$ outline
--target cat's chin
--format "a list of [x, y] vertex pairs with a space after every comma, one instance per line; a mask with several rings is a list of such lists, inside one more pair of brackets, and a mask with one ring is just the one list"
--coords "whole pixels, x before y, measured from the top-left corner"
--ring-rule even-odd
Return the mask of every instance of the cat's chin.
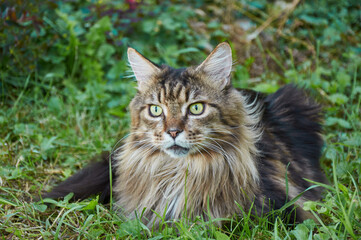
[[180, 158], [184, 157], [188, 155], [190, 149], [189, 148], [185, 148], [178, 145], [174, 145], [170, 147], [165, 149], [164, 151], [171, 157], [174, 158]]

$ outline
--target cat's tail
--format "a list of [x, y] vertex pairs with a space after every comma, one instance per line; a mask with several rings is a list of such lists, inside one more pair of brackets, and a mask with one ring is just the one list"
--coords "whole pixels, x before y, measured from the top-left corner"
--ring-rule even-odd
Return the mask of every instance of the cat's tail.
[[59, 199], [64, 197], [70, 193], [74, 193], [72, 200], [82, 200], [90, 196], [95, 194], [99, 194], [99, 202], [105, 203], [109, 202], [111, 194], [111, 190], [110, 179], [112, 179], [112, 185], [115, 178], [115, 172], [113, 167], [112, 170], [112, 178], [110, 172], [110, 161], [112, 161], [109, 152], [103, 152], [101, 155], [101, 161], [91, 163], [89, 165], [58, 185], [49, 192], [42, 195], [43, 200], [45, 198]]

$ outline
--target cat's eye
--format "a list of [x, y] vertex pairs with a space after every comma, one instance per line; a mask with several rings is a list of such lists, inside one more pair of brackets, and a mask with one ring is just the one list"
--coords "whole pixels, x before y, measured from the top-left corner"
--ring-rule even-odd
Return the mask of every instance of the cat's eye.
[[150, 115], [154, 117], [157, 117], [161, 115], [163, 111], [161, 107], [157, 105], [151, 105], [149, 109]]
[[193, 103], [195, 104], [191, 104], [189, 108], [190, 113], [194, 115], [201, 115], [203, 113], [204, 109], [204, 104], [202, 103]]

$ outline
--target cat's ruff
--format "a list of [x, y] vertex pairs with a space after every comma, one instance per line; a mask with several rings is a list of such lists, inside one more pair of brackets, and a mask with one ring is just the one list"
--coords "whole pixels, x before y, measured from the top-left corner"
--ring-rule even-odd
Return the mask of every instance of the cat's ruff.
[[[280, 207], [312, 185], [303, 178], [324, 182], [324, 178], [320, 171], [319, 160], [322, 144], [320, 117], [320, 108], [299, 89], [291, 85], [286, 86], [268, 96], [249, 90], [238, 90], [232, 87], [230, 78], [232, 67], [232, 52], [228, 43], [220, 43], [200, 66], [178, 69], [156, 65], [132, 48], [128, 48], [128, 59], [138, 83], [138, 92], [130, 104], [131, 120], [131, 130], [123, 145], [112, 153], [113, 179], [114, 197], [122, 215], [133, 218], [136, 212], [143, 214], [143, 221], [149, 225], [158, 224], [160, 220], [154, 212], [164, 215], [166, 220], [179, 219], [185, 214], [192, 218], [199, 216], [206, 218], [223, 218], [241, 214], [243, 209], [246, 213], [252, 204], [252, 213], [260, 215]], [[74, 192], [74, 198], [82, 199], [101, 191], [103, 199], [109, 198], [109, 165], [106, 160], [95, 167], [90, 166], [58, 186], [45, 196], [54, 198], [63, 196], [70, 192]], [[320, 198], [320, 189], [313, 188], [302, 195], [293, 205], [285, 210], [295, 221], [301, 221], [311, 216], [299, 207], [295, 211], [294, 206], [302, 206], [306, 200], [316, 200]]]

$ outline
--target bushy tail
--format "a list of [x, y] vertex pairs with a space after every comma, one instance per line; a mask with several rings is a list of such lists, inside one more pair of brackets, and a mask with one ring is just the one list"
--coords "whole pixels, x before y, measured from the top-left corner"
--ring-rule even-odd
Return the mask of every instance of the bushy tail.
[[[56, 199], [64, 197], [70, 193], [74, 193], [72, 200], [82, 200], [92, 195], [96, 194], [100, 194], [99, 198], [99, 202], [105, 203], [109, 202], [111, 193], [109, 164], [110, 158], [109, 152], [103, 152], [101, 155], [101, 161], [96, 162], [92, 163], [63, 182], [58, 185], [50, 192], [43, 194], [41, 198], [49, 198]], [[112, 167], [112, 178], [114, 183], [115, 176], [115, 172]]]

